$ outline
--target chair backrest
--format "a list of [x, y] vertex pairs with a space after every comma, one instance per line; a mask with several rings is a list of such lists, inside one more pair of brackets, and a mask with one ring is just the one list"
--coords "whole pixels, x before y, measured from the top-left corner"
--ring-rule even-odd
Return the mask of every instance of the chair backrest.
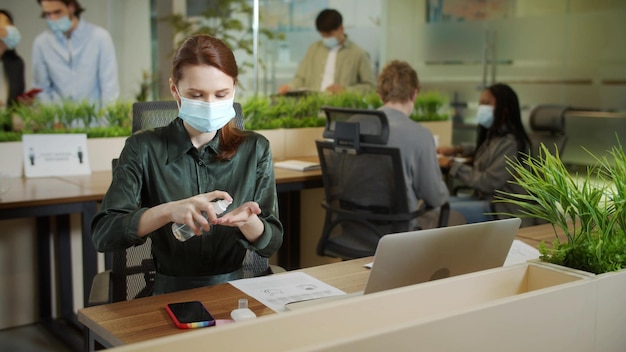
[[565, 113], [569, 108], [568, 106], [558, 105], [538, 105], [532, 111], [530, 115], [530, 124], [531, 132], [529, 135], [532, 145], [531, 153], [536, 156], [539, 152], [541, 144], [544, 144], [551, 154], [555, 154], [557, 150], [561, 153], [564, 149], [567, 138], [565, 131]]
[[377, 110], [348, 109], [323, 107], [327, 120], [327, 128], [324, 136], [329, 139], [316, 141], [325, 191], [325, 200], [322, 206], [327, 210], [323, 233], [317, 248], [318, 254], [347, 259], [374, 255], [379, 239], [386, 234], [411, 230], [416, 223], [416, 217], [422, 213], [408, 208], [407, 191], [402, 164], [400, 149], [386, 146], [388, 135], [388, 121], [384, 112]]
[[[152, 291], [155, 273], [155, 267], [151, 252], [151, 241], [149, 237], [144, 244], [128, 248], [125, 250], [113, 252], [111, 258], [111, 269], [112, 293], [111, 297], [113, 302], [133, 299], [150, 295]], [[167, 101], [135, 102], [133, 108], [132, 129], [133, 133], [140, 130], [166, 126], [178, 116], [178, 107], [175, 100]], [[249, 277], [263, 275], [267, 273], [269, 266], [269, 259], [259, 256], [256, 252], [248, 251], [243, 264], [244, 276]], [[244, 125], [241, 104], [233, 103], [236, 112], [235, 124], [239, 129], [244, 129]], [[113, 160], [113, 170], [117, 161]]]

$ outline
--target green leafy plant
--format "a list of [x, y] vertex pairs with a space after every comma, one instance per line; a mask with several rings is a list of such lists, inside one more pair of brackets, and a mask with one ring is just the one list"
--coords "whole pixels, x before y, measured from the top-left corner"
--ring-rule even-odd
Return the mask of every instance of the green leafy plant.
[[416, 121], [444, 121], [449, 119], [449, 114], [442, 112], [443, 108], [448, 106], [448, 98], [437, 91], [425, 91], [419, 93], [414, 103], [414, 111], [410, 118]]
[[350, 108], [370, 109], [377, 108], [383, 103], [375, 99], [375, 93], [365, 95], [352, 92], [343, 92], [343, 93], [331, 95], [319, 93], [312, 93], [298, 98], [283, 96], [266, 97], [262, 96], [252, 96], [242, 103], [242, 107], [246, 129], [252, 130], [286, 128], [320, 127], [325, 125], [325, 118], [322, 114], [321, 107], [326, 105], [331, 106]]
[[[325, 119], [321, 112], [321, 106], [329, 106], [362, 109], [377, 109], [384, 104], [375, 91], [365, 94], [353, 92], [343, 92], [331, 95], [320, 93], [311, 93], [300, 97], [274, 96], [270, 98], [261, 96], [252, 96], [242, 103], [245, 124], [247, 129], [268, 129], [324, 126]], [[446, 99], [438, 93], [425, 92], [419, 94], [425, 96], [420, 103], [415, 104], [420, 108], [410, 117], [416, 121], [424, 121], [447, 120], [450, 116], [440, 113], [442, 107], [446, 105]], [[426, 106], [425, 102], [429, 102], [429, 110], [422, 106]]]
[[98, 110], [94, 105], [87, 102], [71, 102], [67, 101], [60, 104], [40, 103], [30, 105], [16, 104], [2, 113], [11, 116], [16, 116], [24, 122], [24, 129], [20, 131], [0, 131], [0, 141], [20, 141], [22, 133], [86, 133], [89, 138], [127, 136], [131, 134], [131, 116], [132, 108], [130, 102], [118, 102], [112, 103]]
[[626, 268], [626, 156], [619, 140], [607, 156], [600, 158], [593, 156], [599, 163], [594, 167], [588, 167], [584, 175], [571, 175], [558, 156], [558, 152], [553, 156], [543, 144], [538, 156], [524, 158], [521, 162], [508, 160], [509, 170], [514, 177], [513, 183], [518, 184], [526, 190], [527, 194], [518, 194], [499, 192], [496, 201], [514, 204], [520, 206], [524, 217], [540, 218], [550, 223], [555, 227], [562, 230], [566, 238], [562, 239], [557, 236], [551, 247], [544, 243], [540, 243], [541, 260], [597, 274]]

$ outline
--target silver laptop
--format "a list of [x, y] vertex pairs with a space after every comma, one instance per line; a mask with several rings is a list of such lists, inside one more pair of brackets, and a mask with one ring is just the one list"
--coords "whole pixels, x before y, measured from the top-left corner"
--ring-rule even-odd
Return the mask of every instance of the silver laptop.
[[431, 229], [386, 235], [380, 240], [375, 253], [373, 265], [364, 291], [350, 294], [289, 303], [285, 306], [290, 310], [330, 301], [339, 300], [358, 295], [367, 294], [429, 281], [502, 266], [504, 263], [521, 223], [519, 217], [486, 222]]
[[502, 266], [504, 262], [521, 223], [519, 218], [507, 219], [394, 234], [387, 235], [381, 238], [375, 253], [374, 262], [364, 292], [366, 294], [424, 282]]

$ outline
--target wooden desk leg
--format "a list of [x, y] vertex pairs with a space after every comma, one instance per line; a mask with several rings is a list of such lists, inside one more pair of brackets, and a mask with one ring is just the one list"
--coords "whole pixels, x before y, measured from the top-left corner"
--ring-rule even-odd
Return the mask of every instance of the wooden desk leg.
[[300, 192], [297, 191], [278, 192], [279, 212], [279, 216], [284, 229], [283, 243], [279, 251], [278, 264], [287, 270], [292, 270], [300, 268]]

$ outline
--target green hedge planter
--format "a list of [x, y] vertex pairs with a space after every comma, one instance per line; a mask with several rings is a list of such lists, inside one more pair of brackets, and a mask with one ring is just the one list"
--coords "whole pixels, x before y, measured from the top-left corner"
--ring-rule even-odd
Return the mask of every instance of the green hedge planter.
[[[33, 106], [19, 105], [7, 110], [0, 111], [0, 124], [11, 127], [11, 119], [14, 114], [21, 119], [25, 126], [23, 132], [12, 132], [0, 131], [0, 141], [20, 141], [22, 133], [86, 133], [89, 138], [114, 137], [127, 136], [131, 134], [132, 116], [132, 102], [117, 102], [106, 106], [98, 111], [93, 104], [85, 103], [65, 102], [61, 104], [37, 104]], [[332, 95], [314, 93], [298, 98], [282, 96], [267, 97], [255, 96], [242, 102], [245, 127], [249, 130], [261, 130], [286, 128], [324, 127], [325, 119], [320, 109], [323, 105], [350, 108], [367, 109], [376, 109], [383, 105], [376, 93], [365, 94], [346, 92], [340, 94]], [[411, 118], [416, 121], [447, 121], [450, 115], [441, 112], [447, 105], [447, 98], [436, 92], [425, 92], [419, 94], [416, 100], [414, 112]]]

